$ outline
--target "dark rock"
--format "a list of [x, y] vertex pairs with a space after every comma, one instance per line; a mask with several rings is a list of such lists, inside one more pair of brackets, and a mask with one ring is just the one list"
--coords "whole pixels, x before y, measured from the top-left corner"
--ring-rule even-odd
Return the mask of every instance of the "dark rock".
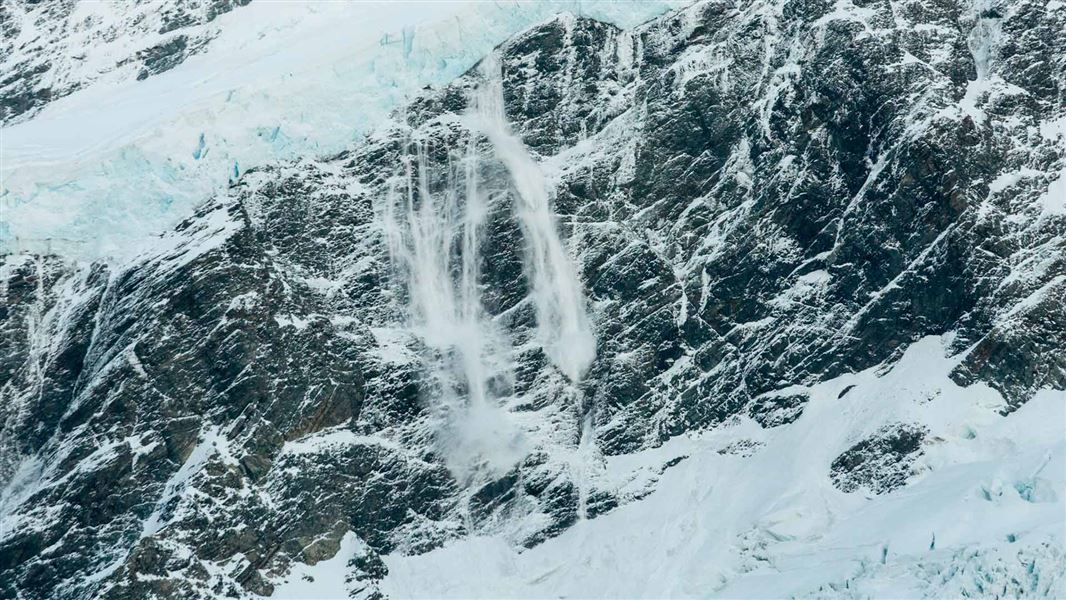
[[748, 415], [766, 429], [792, 423], [802, 415], [805, 406], [810, 397], [805, 393], [801, 394], [776, 395], [772, 394], [761, 396], [753, 401], [748, 410]]
[[842, 491], [849, 492], [865, 489], [874, 494], [888, 493], [906, 484], [909, 478], [914, 475], [915, 460], [923, 454], [922, 445], [927, 432], [923, 427], [905, 424], [898, 424], [884, 428], [872, 436], [857, 443], [835, 459], [831, 465], [831, 478], [835, 486]]

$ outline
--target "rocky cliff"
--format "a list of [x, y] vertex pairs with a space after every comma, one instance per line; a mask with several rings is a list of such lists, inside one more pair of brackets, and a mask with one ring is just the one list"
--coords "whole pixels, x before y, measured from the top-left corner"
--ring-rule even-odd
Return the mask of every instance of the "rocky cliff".
[[[527, 549], [654, 493], [657, 481], [684, 458], [664, 455], [619, 477], [597, 466], [675, 439], [750, 422], [764, 429], [795, 427], [817, 384], [868, 370], [889, 373], [913, 343], [937, 336], [954, 386], [997, 396], [996, 419], [1006, 419], [1040, 392], [1066, 390], [1066, 12], [1066, 4], [1020, 1], [700, 2], [630, 30], [565, 14], [504, 42], [491, 58], [445, 88], [425, 91], [373, 135], [342, 154], [252, 170], [158, 241], [155, 250], [126, 264], [72, 264], [53, 256], [10, 255], [4, 258], [0, 369], [1, 598], [247, 597], [270, 594], [300, 566], [332, 559], [349, 539], [359, 540], [345, 567], [347, 590], [357, 597], [379, 597], [386, 555], [416, 555], [472, 535], [497, 535]], [[498, 335], [502, 366], [480, 380], [444, 381], [463, 353], [435, 342], [412, 318], [414, 283], [402, 273], [384, 218], [397, 201], [412, 213], [437, 200], [468, 216], [476, 182], [478, 254], [446, 235], [439, 251], [455, 253], [442, 269], [457, 276], [460, 263], [474, 266], [483, 329]], [[536, 163], [595, 337], [595, 359], [575, 377], [552, 353], [530, 265], [532, 233], [522, 217], [522, 175], [472, 117], [478, 95], [495, 77], [501, 89], [503, 116]], [[940, 432], [902, 421], [857, 437], [824, 460], [825, 482], [843, 493], [891, 494], [916, 478], [915, 463]], [[450, 389], [461, 399], [483, 382], [496, 421], [472, 424], [439, 399]], [[3, 92], [9, 116], [33, 109], [32, 94]], [[743, 457], [759, 449], [754, 441], [722, 451]]]

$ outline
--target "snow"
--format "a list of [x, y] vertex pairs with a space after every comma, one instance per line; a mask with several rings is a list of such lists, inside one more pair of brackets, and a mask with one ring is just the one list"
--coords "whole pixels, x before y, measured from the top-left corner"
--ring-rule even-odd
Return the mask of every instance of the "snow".
[[779, 306], [785, 308], [794, 303], [802, 303], [804, 299], [817, 294], [826, 289], [832, 277], [826, 270], [816, 270], [799, 276], [791, 288], [787, 289], [770, 301], [770, 305]]
[[988, 185], [991, 193], [999, 193], [1011, 187], [1028, 178], [1043, 176], [1043, 172], [1029, 167], [1024, 167], [1018, 170], [1002, 173]]
[[[450, 149], [455, 159], [447, 174], [445, 190], [436, 191], [428, 160], [433, 137], [422, 130], [409, 131], [404, 144], [414, 152], [403, 156], [376, 211], [377, 223], [386, 238], [392, 267], [408, 298], [406, 313], [409, 339], [421, 341], [432, 391], [424, 395], [435, 421], [434, 440], [457, 480], [466, 481], [483, 470], [502, 475], [527, 454], [527, 440], [503, 407], [512, 397], [500, 383], [515, 381], [512, 341], [483, 304], [480, 272], [488, 216], [493, 202], [508, 200], [521, 231], [524, 251], [523, 273], [533, 283], [529, 299], [536, 313], [536, 343], [568, 382], [577, 384], [595, 357], [596, 343], [587, 311], [583, 287], [569, 253], [558, 232], [544, 172], [506, 122], [503, 109], [502, 74], [498, 56], [494, 53], [481, 62], [479, 83], [471, 95], [471, 109], [459, 117], [447, 117], [431, 122], [430, 127], [462, 127], [470, 132]], [[375, 329], [376, 353], [386, 364], [406, 361], [402, 338], [387, 330]], [[500, 182], [480, 166], [487, 161], [497, 161], [506, 168], [507, 177]], [[513, 192], [506, 195], [492, 194], [493, 186]], [[482, 137], [489, 142], [487, 153], [476, 143]]]
[[1042, 210], [1042, 215], [1066, 215], [1066, 168], [1062, 168], [1058, 173], [1058, 177], [1051, 182], [1046, 191], [1041, 197], [1039, 201], [1039, 205]]
[[538, 330], [545, 352], [556, 366], [572, 381], [578, 382], [595, 357], [596, 342], [585, 308], [584, 292], [575, 267], [559, 236], [544, 174], [518, 137], [512, 133], [504, 115], [502, 76], [497, 56], [491, 55], [481, 65], [485, 78], [478, 90], [475, 119], [482, 132], [491, 141], [495, 155], [505, 164], [520, 201], [515, 208], [528, 251], [524, 267], [533, 283], [533, 299], [536, 310]]
[[320, 562], [312, 567], [296, 562], [287, 582], [275, 588], [271, 597], [289, 600], [322, 600], [321, 589], [337, 590], [336, 598], [348, 598], [346, 577], [348, 577], [347, 563], [367, 547], [354, 533], [347, 532], [341, 540], [340, 549], [334, 557]]
[[394, 449], [396, 445], [380, 437], [358, 435], [349, 430], [341, 428], [332, 428], [292, 441], [286, 442], [280, 456], [326, 453], [335, 448], [361, 444], [370, 445], [384, 445]]
[[373, 327], [369, 329], [376, 343], [372, 355], [385, 364], [393, 364], [400, 365], [412, 363], [417, 357], [409, 348], [411, 336], [407, 330], [400, 328]]
[[[392, 598], [696, 597], [758, 598], [799, 596], [896, 597], [983, 595], [1021, 581], [1033, 596], [1063, 597], [1066, 535], [1066, 392], [1045, 390], [1014, 413], [1001, 417], [1002, 397], [985, 384], [960, 388], [947, 376], [961, 358], [943, 356], [947, 339], [928, 337], [913, 345], [890, 371], [878, 377], [873, 369], [823, 382], [808, 389], [811, 398], [802, 416], [792, 425], [765, 430], [743, 417], [709, 432], [677, 438], [656, 449], [608, 459], [604, 479], [620, 482], [673, 455], [689, 457], [663, 473], [653, 494], [597, 518], [579, 522], [563, 534], [529, 550], [513, 546], [504, 535], [471, 537], [419, 556], [395, 554], [385, 557], [389, 571], [381, 590]], [[839, 492], [829, 481], [829, 465], [840, 453], [886, 424], [917, 423], [929, 429], [915, 475], [906, 487], [881, 496]], [[343, 597], [344, 589], [331, 585], [312, 568], [317, 598]], [[740, 445], [749, 452], [729, 452]]]
[[281, 327], [291, 327], [297, 330], [304, 330], [310, 324], [311, 320], [308, 318], [302, 317], [298, 315], [285, 315], [279, 314], [274, 316], [275, 322]]
[[[678, 0], [650, 0], [646, 2], [486, 2], [464, 1], [410, 3], [398, 2], [254, 2], [217, 18], [211, 25], [221, 31], [205, 50], [171, 70], [138, 82], [107, 77], [47, 106], [31, 119], [0, 129], [0, 250], [45, 250], [82, 258], [112, 257], [120, 259], [137, 253], [157, 235], [231, 180], [238, 162], [240, 172], [271, 161], [341, 151], [386, 119], [391, 110], [426, 86], [443, 84], [464, 72], [492, 48], [512, 34], [566, 9], [628, 27], [682, 3]], [[92, 3], [95, 11], [123, 11], [122, 5]], [[89, 59], [114, 65], [112, 50]]]
[[164, 486], [162, 495], [156, 502], [152, 514], [144, 521], [141, 538], [153, 536], [170, 522], [165, 513], [174, 499], [183, 495], [193, 477], [217, 454], [226, 464], [237, 464], [228, 449], [226, 439], [217, 428], [211, 427], [202, 432], [197, 445], [179, 469], [168, 480]]

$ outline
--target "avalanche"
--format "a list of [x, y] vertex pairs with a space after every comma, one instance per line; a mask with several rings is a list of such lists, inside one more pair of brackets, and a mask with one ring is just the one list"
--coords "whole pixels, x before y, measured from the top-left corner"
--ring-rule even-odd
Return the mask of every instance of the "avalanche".
[[[189, 28], [189, 39], [210, 39], [176, 66], [138, 80], [144, 53], [170, 37], [144, 5], [79, 4], [69, 37], [47, 48], [94, 44], [82, 57], [40, 56], [57, 64], [48, 75], [83, 87], [8, 122], [3, 132], [2, 243], [11, 252], [0, 259], [0, 598], [461, 598], [630, 597], [821, 598], [1066, 597], [1066, 213], [1066, 132], [1061, 83], [1066, 73], [1066, 4], [1028, 0], [906, 0], [887, 3], [809, 0], [704, 0], [628, 29], [569, 13], [538, 20], [564, 8], [629, 25], [671, 3], [430, 3], [414, 18], [404, 6], [345, 3], [253, 3]], [[49, 20], [19, 1], [18, 24], [16, 66]]]

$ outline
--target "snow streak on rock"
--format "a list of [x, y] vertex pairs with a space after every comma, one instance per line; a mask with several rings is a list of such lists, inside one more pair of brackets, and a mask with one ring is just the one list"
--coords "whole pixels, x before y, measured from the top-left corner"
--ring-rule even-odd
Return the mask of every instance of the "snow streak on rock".
[[425, 141], [409, 138], [404, 142], [414, 150], [414, 157], [405, 153], [400, 175], [392, 185], [380, 211], [382, 226], [387, 236], [391, 259], [400, 278], [405, 281], [411, 326], [431, 354], [427, 358], [429, 374], [435, 385], [429, 390], [430, 400], [446, 428], [442, 447], [459, 474], [483, 461], [501, 474], [517, 459], [521, 439], [496, 406], [500, 396], [510, 387], [513, 368], [509, 340], [500, 333], [481, 303], [478, 263], [487, 202], [478, 185], [478, 152], [475, 139], [468, 139], [462, 152], [448, 154], [453, 157], [443, 190], [435, 193], [431, 188]]
[[[472, 93], [467, 119], [472, 123], [470, 136], [460, 142], [462, 148], [427, 148], [427, 141], [409, 136], [403, 142], [412, 151], [403, 155], [400, 175], [394, 180], [379, 212], [393, 264], [405, 287], [412, 329], [431, 353], [427, 360], [433, 387], [431, 403], [439, 412], [447, 432], [441, 443], [459, 473], [475, 465], [485, 465], [500, 476], [524, 455], [521, 436], [500, 409], [500, 399], [513, 393], [513, 361], [510, 341], [483, 306], [479, 267], [490, 194], [478, 182], [493, 172], [480, 170], [481, 156], [476, 131], [489, 138], [489, 153], [503, 163], [516, 205], [512, 208], [524, 236], [526, 277], [532, 281], [531, 299], [536, 313], [538, 342], [552, 362], [576, 385], [595, 356], [595, 341], [586, 311], [581, 281], [558, 233], [544, 176], [520, 139], [511, 133], [504, 114], [502, 81], [498, 59], [493, 54], [482, 63], [483, 79]], [[432, 172], [426, 158], [431, 151], [448, 156], [445, 181], [431, 182]]]
[[502, 78], [498, 57], [494, 52], [483, 61], [481, 67], [484, 80], [480, 85], [474, 104], [477, 123], [490, 140], [497, 155], [506, 165], [521, 203], [514, 209], [521, 222], [527, 248], [527, 263], [533, 283], [533, 299], [536, 306], [539, 334], [547, 354], [572, 382], [578, 382], [595, 357], [595, 341], [585, 310], [585, 301], [581, 282], [556, 230], [555, 217], [551, 209], [546, 182], [540, 169], [519, 138], [512, 134], [504, 113]]

